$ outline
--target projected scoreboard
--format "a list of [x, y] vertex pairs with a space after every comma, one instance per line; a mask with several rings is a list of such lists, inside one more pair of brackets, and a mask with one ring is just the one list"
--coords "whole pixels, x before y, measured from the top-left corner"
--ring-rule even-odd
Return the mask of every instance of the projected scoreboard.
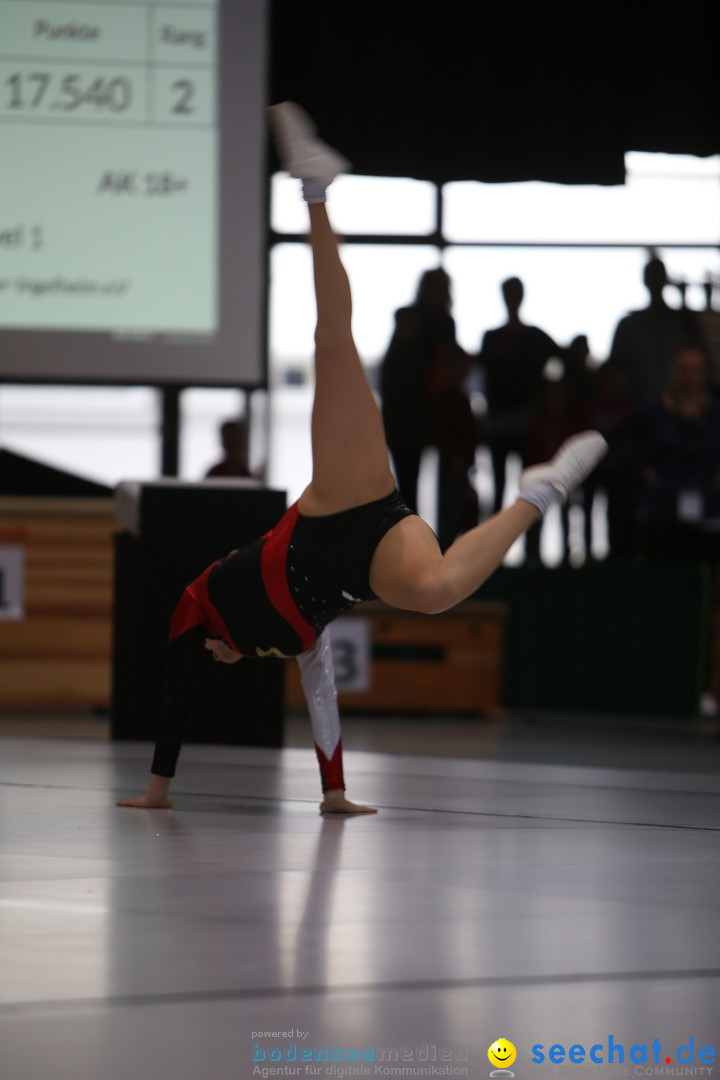
[[0, 210], [0, 325], [34, 328], [213, 334], [217, 327], [217, 7], [214, 0], [185, 4], [104, 2], [76, 3], [0, 0], [0, 169], [3, 177]]

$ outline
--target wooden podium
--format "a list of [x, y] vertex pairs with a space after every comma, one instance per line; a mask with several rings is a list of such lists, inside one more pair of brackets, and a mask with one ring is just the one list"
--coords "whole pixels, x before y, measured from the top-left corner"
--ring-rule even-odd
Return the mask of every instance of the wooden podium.
[[[365, 619], [369, 622], [370, 655], [366, 689], [342, 690], [342, 668], [336, 663], [339, 706], [345, 711], [380, 712], [417, 712], [493, 714], [501, 705], [503, 645], [507, 607], [499, 602], [466, 601], [447, 612], [432, 616], [391, 608], [379, 602], [364, 603], [337, 621]], [[289, 707], [302, 708], [305, 704], [296, 664], [287, 666], [286, 701]]]
[[21, 613], [0, 620], [0, 707], [21, 709], [108, 707], [110, 700], [111, 675], [113, 534], [117, 527], [111, 499], [73, 497], [0, 497], [0, 545], [20, 550], [22, 560]]

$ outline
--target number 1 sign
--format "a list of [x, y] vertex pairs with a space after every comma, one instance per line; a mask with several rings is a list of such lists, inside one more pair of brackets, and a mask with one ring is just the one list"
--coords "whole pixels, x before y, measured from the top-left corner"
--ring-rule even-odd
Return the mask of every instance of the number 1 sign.
[[24, 618], [24, 549], [19, 546], [0, 545], [0, 620], [18, 620]]

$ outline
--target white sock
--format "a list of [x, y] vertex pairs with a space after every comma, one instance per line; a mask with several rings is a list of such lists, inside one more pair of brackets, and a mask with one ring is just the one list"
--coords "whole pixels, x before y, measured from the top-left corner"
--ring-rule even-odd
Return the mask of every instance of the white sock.
[[530, 503], [538, 508], [544, 516], [548, 509], [554, 502], [561, 500], [561, 495], [553, 485], [548, 482], [539, 482], [532, 485], [520, 494], [519, 498]]
[[322, 180], [315, 178], [305, 178], [301, 180], [303, 199], [309, 204], [325, 203], [326, 199], [326, 185]]

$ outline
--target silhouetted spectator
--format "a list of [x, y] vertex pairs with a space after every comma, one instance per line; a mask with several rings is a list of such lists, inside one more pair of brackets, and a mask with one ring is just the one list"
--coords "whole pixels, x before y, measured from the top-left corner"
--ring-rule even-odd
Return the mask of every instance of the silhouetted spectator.
[[470, 371], [471, 359], [459, 345], [444, 345], [437, 349], [431, 372], [430, 385], [433, 416], [433, 442], [439, 452], [436, 537], [443, 552], [454, 542], [458, 535], [477, 525], [479, 518], [479, 500], [469, 474], [474, 465], [478, 436], [478, 427], [464, 383]]
[[417, 482], [422, 451], [433, 442], [433, 411], [430, 388], [431, 373], [438, 350], [446, 346], [456, 344], [454, 320], [450, 314], [450, 279], [444, 270], [438, 268], [422, 274], [414, 304], [396, 311], [396, 327], [380, 370], [380, 387], [383, 417], [387, 441], [391, 453], [399, 491], [408, 506], [417, 511]]
[[680, 342], [691, 337], [701, 342], [703, 338], [702, 328], [695, 313], [686, 308], [673, 309], [664, 300], [664, 291], [668, 281], [665, 265], [658, 257], [652, 257], [644, 267], [643, 280], [650, 296], [648, 307], [632, 312], [621, 319], [616, 328], [609, 358], [617, 364], [623, 380], [622, 389], [632, 406], [641, 405], [661, 395], [666, 384], [669, 361]]
[[674, 526], [720, 518], [720, 403], [707, 390], [708, 364], [703, 345], [696, 341], [686, 341], [677, 346], [669, 368], [667, 387], [657, 399], [621, 421], [608, 433], [612, 445], [616, 444], [634, 466], [638, 481], [637, 518], [642, 530], [646, 551], [665, 550]]
[[[626, 463], [612, 444], [609, 452], [582, 487], [586, 557], [592, 558], [592, 511], [596, 492], [603, 489], [607, 498], [607, 537], [610, 557], [629, 558], [634, 552], [635, 479], [627, 470]], [[576, 431], [594, 429], [605, 432], [629, 413], [629, 404], [621, 389], [621, 378], [616, 364], [608, 361], [590, 373], [587, 396], [575, 408], [573, 426]]]
[[206, 475], [207, 478], [220, 477], [253, 477], [248, 465], [249, 443], [249, 435], [247, 422], [243, 419], [227, 420], [220, 427], [221, 442], [225, 453], [223, 460], [209, 470]]
[[703, 286], [705, 294], [705, 310], [698, 314], [703, 330], [705, 340], [707, 344], [710, 366], [710, 384], [714, 394], [720, 394], [720, 312], [713, 305], [714, 282], [709, 275]]
[[503, 282], [501, 287], [508, 314], [507, 324], [485, 333], [478, 358], [485, 371], [485, 392], [488, 408], [484, 427], [492, 458], [495, 490], [494, 497], [494, 511], [502, 508], [506, 477], [506, 460], [509, 453], [516, 453], [524, 461], [526, 436], [532, 413], [538, 399], [544, 367], [550, 357], [559, 355], [560, 351], [554, 340], [541, 329], [522, 323], [519, 313], [524, 294], [522, 282], [515, 276]]
[[[527, 464], [532, 465], [549, 460], [568, 437], [576, 431], [572, 409], [572, 398], [568, 383], [564, 377], [558, 380], [542, 380], [537, 406], [528, 426], [524, 456]], [[526, 532], [526, 561], [532, 565], [540, 564], [540, 542], [542, 526], [542, 520]], [[564, 503], [561, 508], [561, 520], [563, 557], [567, 558], [569, 554], [568, 536], [569, 528], [569, 503]]]
[[567, 388], [569, 399], [568, 404], [571, 409], [576, 407], [586, 399], [591, 389], [593, 369], [589, 366], [591, 358], [588, 338], [584, 335], [577, 335], [561, 353], [564, 369], [563, 382]]

